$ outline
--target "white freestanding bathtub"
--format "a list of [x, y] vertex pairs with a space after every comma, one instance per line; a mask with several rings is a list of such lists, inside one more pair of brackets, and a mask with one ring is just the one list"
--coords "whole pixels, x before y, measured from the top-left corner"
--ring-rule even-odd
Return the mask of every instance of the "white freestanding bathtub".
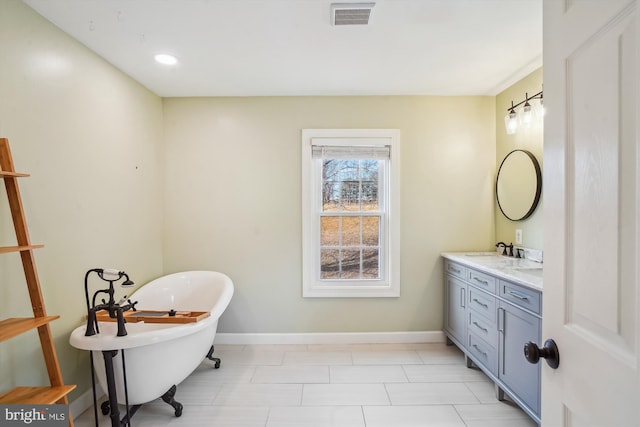
[[116, 336], [117, 327], [116, 322], [99, 322], [99, 333], [85, 337], [86, 325], [75, 328], [70, 337], [70, 344], [77, 348], [92, 351], [96, 376], [104, 392], [108, 393], [103, 352], [118, 349], [118, 354], [112, 358], [118, 403], [125, 404], [125, 393], [122, 363], [122, 352], [125, 360], [128, 405], [137, 405], [146, 403], [164, 395], [171, 387], [180, 383], [200, 364], [213, 344], [219, 318], [230, 302], [234, 289], [231, 279], [222, 273], [209, 271], [188, 271], [167, 275], [154, 280], [141, 287], [129, 297], [130, 301], [138, 301], [136, 308], [142, 310], [207, 311], [210, 316], [193, 323], [125, 323], [127, 336]]

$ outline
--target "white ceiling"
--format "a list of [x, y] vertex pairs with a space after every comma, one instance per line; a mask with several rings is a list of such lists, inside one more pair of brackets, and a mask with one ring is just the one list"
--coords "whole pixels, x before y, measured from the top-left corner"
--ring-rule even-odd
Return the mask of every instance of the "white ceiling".
[[[368, 0], [376, 3], [368, 26], [331, 26], [329, 0], [22, 0], [36, 11], [109, 62], [160, 96], [363, 95], [494, 95], [542, 65], [542, 0]], [[172, 67], [162, 66], [153, 62], [153, 55], [160, 52], [171, 52], [179, 58], [179, 64]]]

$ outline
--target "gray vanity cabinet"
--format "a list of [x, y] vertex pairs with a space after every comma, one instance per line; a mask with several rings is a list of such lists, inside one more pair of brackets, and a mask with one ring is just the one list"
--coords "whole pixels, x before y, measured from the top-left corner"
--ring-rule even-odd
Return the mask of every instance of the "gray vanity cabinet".
[[466, 269], [459, 265], [446, 262], [445, 267], [448, 271], [445, 282], [445, 328], [451, 340], [460, 345], [465, 344], [467, 333], [466, 301], [467, 287], [466, 283], [462, 280], [466, 273]]
[[449, 343], [454, 343], [464, 352], [468, 366], [478, 365], [496, 384], [498, 399], [503, 400], [505, 392], [528, 413], [536, 422], [540, 423], [540, 364], [533, 365], [526, 361], [523, 350], [525, 343], [531, 341], [540, 343], [542, 303], [541, 292], [532, 288], [511, 282], [464, 264], [445, 259], [445, 314], [444, 329]]

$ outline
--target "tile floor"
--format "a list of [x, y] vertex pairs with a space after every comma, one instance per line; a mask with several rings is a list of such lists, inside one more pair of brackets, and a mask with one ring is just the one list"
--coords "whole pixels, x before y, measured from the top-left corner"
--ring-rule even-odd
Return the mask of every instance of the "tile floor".
[[[158, 427], [166, 426], [265, 427], [376, 427], [441, 426], [454, 427], [536, 427], [535, 423], [513, 403], [496, 401], [493, 384], [480, 370], [466, 368], [463, 354], [455, 347], [442, 344], [364, 344], [360, 345], [217, 345], [214, 356], [222, 358], [221, 369], [214, 369], [212, 362], [205, 360], [178, 388], [175, 399], [184, 405], [183, 415], [175, 418], [173, 409], [159, 399], [142, 406], [132, 419], [131, 426]], [[95, 425], [93, 411], [89, 409], [75, 420], [75, 426], [82, 427]], [[100, 426], [110, 426], [110, 418], [99, 413]]]

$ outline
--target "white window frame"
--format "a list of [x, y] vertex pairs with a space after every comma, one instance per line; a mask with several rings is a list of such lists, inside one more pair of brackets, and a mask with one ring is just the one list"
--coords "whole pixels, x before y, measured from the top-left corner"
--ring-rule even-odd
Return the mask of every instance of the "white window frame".
[[[400, 131], [396, 129], [302, 129], [302, 180], [303, 288], [303, 297], [400, 297]], [[319, 168], [314, 167], [314, 161], [321, 161], [312, 159], [312, 145], [361, 146], [390, 146], [390, 158], [384, 180], [385, 190], [381, 196], [385, 198], [380, 204], [385, 207], [386, 213], [381, 229], [381, 278], [377, 280], [356, 281], [338, 280], [320, 280], [320, 229], [321, 187], [322, 177]]]

